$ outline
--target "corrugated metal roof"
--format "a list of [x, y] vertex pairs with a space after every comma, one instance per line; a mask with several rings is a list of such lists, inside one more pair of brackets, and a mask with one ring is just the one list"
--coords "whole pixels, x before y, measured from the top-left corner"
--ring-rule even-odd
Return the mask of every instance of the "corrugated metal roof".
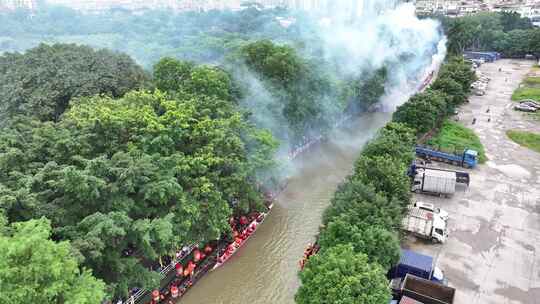
[[438, 170], [434, 170], [426, 169], [425, 171], [425, 175], [427, 176], [442, 177], [450, 179], [455, 179], [456, 177], [456, 172]]
[[433, 258], [429, 256], [425, 255], [412, 251], [403, 249], [401, 253], [400, 264], [404, 264], [429, 272], [431, 271], [433, 263]]
[[414, 217], [430, 220], [433, 218], [433, 212], [422, 209], [415, 207], [409, 207], [408, 212], [409, 210], [409, 215]]

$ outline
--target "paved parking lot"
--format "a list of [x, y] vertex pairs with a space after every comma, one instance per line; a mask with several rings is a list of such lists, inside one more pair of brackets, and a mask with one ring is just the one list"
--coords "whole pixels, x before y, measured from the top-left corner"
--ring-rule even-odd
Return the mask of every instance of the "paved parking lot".
[[[540, 132], [540, 124], [524, 114], [512, 110], [510, 96], [521, 80], [530, 71], [533, 61], [500, 60], [494, 63], [485, 64], [479, 69], [491, 79], [485, 96], [473, 96], [468, 103], [459, 110], [459, 120], [478, 134], [485, 148], [489, 161], [471, 171], [471, 187], [460, 190], [450, 199], [416, 194], [415, 200], [429, 202], [450, 212], [448, 241], [442, 245], [435, 245], [409, 237], [404, 242], [404, 246], [436, 257], [438, 266], [445, 272], [451, 286], [457, 288], [455, 304], [509, 303], [540, 303], [540, 154], [519, 146], [506, 137], [505, 130], [518, 129]], [[473, 118], [477, 119], [476, 125], [472, 125]]]

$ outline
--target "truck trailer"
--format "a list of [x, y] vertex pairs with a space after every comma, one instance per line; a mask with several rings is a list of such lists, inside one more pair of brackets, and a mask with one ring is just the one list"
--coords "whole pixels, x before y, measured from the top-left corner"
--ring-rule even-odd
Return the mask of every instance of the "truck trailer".
[[404, 279], [401, 291], [402, 300], [405, 297], [418, 301], [424, 304], [454, 304], [455, 289], [451, 287], [435, 283], [431, 281], [409, 274], [407, 274]]
[[404, 279], [408, 273], [409, 274], [440, 284], [446, 284], [446, 280], [442, 271], [434, 265], [434, 259], [430, 256], [418, 253], [410, 250], [402, 249], [400, 259], [397, 265], [393, 266], [389, 271], [387, 275], [389, 280], [398, 279]]
[[447, 196], [451, 195], [455, 193], [456, 183], [457, 177], [455, 172], [450, 171], [436, 170], [424, 168], [420, 168], [415, 170], [416, 172], [414, 176], [411, 191], [418, 193], [425, 193], [441, 195]]
[[416, 146], [415, 150], [418, 157], [431, 160], [448, 163], [457, 166], [468, 168], [474, 168], [477, 164], [478, 160], [478, 152], [474, 150], [470, 149], [466, 149], [460, 154], [456, 154], [443, 152], [430, 147], [422, 146]]
[[418, 165], [416, 161], [413, 161], [407, 173], [408, 176], [412, 178], [418, 173], [418, 169], [423, 169], [441, 171], [453, 172], [456, 176], [456, 183], [463, 184], [469, 186], [470, 182], [470, 174], [467, 172], [453, 170], [440, 168], [430, 167], [423, 165]]
[[431, 240], [435, 243], [445, 243], [447, 236], [447, 226], [446, 221], [437, 214], [433, 212], [412, 206], [409, 206], [407, 215], [402, 219], [402, 229], [415, 235], [421, 238]]

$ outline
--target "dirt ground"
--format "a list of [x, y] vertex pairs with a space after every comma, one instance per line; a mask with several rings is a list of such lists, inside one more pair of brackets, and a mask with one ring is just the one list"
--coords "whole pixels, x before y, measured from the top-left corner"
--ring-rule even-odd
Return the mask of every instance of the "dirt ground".
[[[531, 68], [533, 61], [500, 60], [494, 63], [486, 63], [479, 69], [491, 79], [485, 96], [471, 96], [470, 102], [459, 109], [459, 121], [476, 132], [485, 146], [488, 162], [471, 170], [471, 184], [469, 188], [459, 188], [457, 193], [449, 199], [423, 195], [415, 195], [417, 201], [431, 202], [450, 213], [449, 225], [449, 238], [444, 245], [435, 245], [408, 237], [403, 246], [434, 256], [437, 260], [437, 264], [445, 273], [450, 285], [457, 289], [454, 304], [515, 303], [540, 303], [540, 154], [516, 144], [505, 135], [506, 130], [516, 129], [540, 132], [540, 123], [525, 114], [512, 110], [511, 94]], [[472, 125], [473, 118], [478, 120]]]

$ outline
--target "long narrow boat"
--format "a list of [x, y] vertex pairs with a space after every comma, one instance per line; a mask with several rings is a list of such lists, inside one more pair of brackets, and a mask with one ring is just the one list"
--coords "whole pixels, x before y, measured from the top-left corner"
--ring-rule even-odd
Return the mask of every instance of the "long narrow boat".
[[237, 239], [232, 242], [230, 242], [223, 253], [224, 254], [219, 255], [216, 263], [212, 270], [214, 270], [220, 267], [226, 263], [255, 233], [256, 231], [264, 221], [270, 212], [273, 207], [273, 202], [268, 207], [268, 211], [260, 214], [259, 216], [246, 226], [242, 233], [246, 237], [242, 239]]

